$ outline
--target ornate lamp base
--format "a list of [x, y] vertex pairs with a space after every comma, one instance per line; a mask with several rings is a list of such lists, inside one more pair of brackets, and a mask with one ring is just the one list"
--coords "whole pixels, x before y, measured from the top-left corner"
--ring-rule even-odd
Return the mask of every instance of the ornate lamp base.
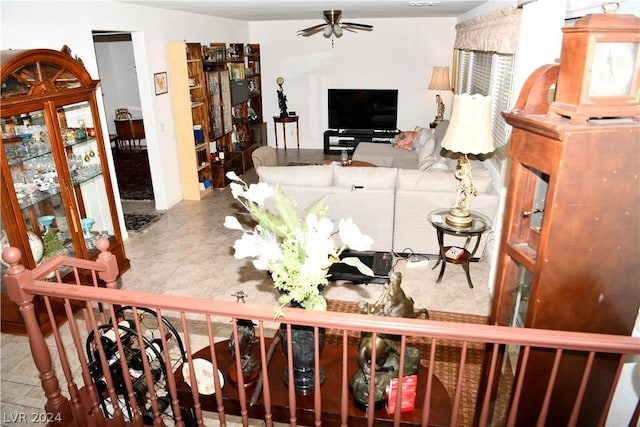
[[472, 223], [472, 217], [468, 211], [464, 211], [456, 208], [452, 208], [448, 214], [445, 219], [448, 224], [455, 227], [465, 228], [470, 226]]

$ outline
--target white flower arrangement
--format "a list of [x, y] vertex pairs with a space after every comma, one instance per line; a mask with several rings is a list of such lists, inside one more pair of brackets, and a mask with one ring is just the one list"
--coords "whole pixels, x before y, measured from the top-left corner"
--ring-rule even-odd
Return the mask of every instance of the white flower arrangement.
[[[226, 216], [224, 224], [226, 228], [243, 231], [242, 238], [235, 241], [235, 259], [252, 258], [256, 269], [269, 271], [276, 287], [281, 295], [279, 299], [281, 305], [276, 310], [275, 317], [282, 316], [282, 307], [294, 303], [306, 309], [326, 310], [327, 304], [322, 292], [328, 285], [328, 271], [331, 264], [340, 262], [355, 267], [365, 275], [373, 275], [373, 271], [356, 257], [339, 258], [346, 247], [356, 251], [370, 250], [373, 241], [370, 237], [363, 234], [351, 218], [339, 220], [338, 233], [342, 244], [337, 248], [333, 238], [334, 223], [325, 217], [327, 195], [309, 207], [302, 218], [298, 216], [295, 202], [281, 192], [279, 185], [274, 188], [265, 183], [247, 184], [232, 171], [225, 175], [232, 181], [230, 185], [233, 197], [243, 205], [257, 223], [253, 229], [247, 229], [233, 216]], [[275, 197], [275, 214], [265, 208], [265, 201], [270, 197]]]

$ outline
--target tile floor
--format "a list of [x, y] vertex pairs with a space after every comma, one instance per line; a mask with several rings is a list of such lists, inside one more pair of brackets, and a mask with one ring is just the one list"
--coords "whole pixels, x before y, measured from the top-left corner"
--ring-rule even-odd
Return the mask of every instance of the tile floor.
[[[141, 233], [130, 233], [125, 245], [132, 268], [121, 277], [121, 286], [127, 289], [176, 295], [185, 295], [234, 301], [233, 293], [241, 290], [249, 294], [247, 302], [258, 301], [275, 306], [277, 297], [265, 283], [264, 273], [248, 267], [243, 260], [235, 260], [232, 255], [232, 245], [238, 233], [221, 227], [225, 215], [238, 212], [238, 206], [231, 197], [228, 188], [215, 191], [199, 202], [184, 201], [162, 214], [162, 219]], [[439, 269], [431, 270], [431, 265], [407, 269], [406, 263], [401, 259], [394, 268], [404, 274], [403, 287], [406, 293], [415, 299], [416, 307], [425, 307], [433, 309], [487, 315], [490, 307], [490, 299], [488, 290], [489, 260], [482, 260], [470, 268], [475, 285], [475, 289], [468, 289], [461, 267], [449, 265], [441, 284], [434, 284]], [[30, 414], [43, 408], [42, 391], [30, 357], [26, 338], [0, 334], [1, 379], [0, 414]], [[328, 299], [373, 300], [379, 295], [379, 287], [344, 283], [339, 286], [331, 286], [327, 292]], [[326, 159], [321, 150], [280, 150], [277, 155], [281, 164], [292, 162], [316, 162]], [[125, 212], [140, 213], [154, 212], [153, 202], [127, 202], [123, 205]], [[0, 422], [2, 426], [14, 425], [10, 417], [3, 416]], [[254, 172], [245, 175], [247, 181], [256, 180]]]

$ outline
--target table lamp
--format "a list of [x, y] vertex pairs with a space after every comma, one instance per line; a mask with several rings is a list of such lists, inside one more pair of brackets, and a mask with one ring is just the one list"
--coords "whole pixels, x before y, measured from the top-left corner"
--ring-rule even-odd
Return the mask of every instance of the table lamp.
[[461, 94], [454, 96], [453, 109], [449, 125], [441, 146], [451, 152], [458, 154], [458, 164], [454, 174], [458, 183], [455, 203], [446, 217], [446, 222], [450, 225], [458, 227], [468, 227], [472, 221], [470, 211], [471, 197], [477, 194], [473, 182], [470, 163], [467, 154], [489, 154], [495, 150], [491, 125], [491, 96]]
[[[434, 66], [433, 68], [431, 80], [428, 87], [429, 90], [435, 90], [439, 91], [446, 90], [451, 90], [449, 75], [449, 67], [445, 66]], [[445, 107], [439, 92], [436, 96], [437, 113], [431, 127], [434, 127], [442, 121], [444, 116]]]

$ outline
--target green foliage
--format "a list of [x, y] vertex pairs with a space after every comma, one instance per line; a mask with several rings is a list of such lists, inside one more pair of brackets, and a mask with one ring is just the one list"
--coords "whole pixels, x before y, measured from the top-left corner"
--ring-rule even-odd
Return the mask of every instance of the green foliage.
[[52, 256], [61, 251], [64, 246], [64, 241], [56, 238], [57, 230], [51, 229], [51, 228], [42, 236], [44, 247], [44, 253], [43, 258], [46, 259]]

